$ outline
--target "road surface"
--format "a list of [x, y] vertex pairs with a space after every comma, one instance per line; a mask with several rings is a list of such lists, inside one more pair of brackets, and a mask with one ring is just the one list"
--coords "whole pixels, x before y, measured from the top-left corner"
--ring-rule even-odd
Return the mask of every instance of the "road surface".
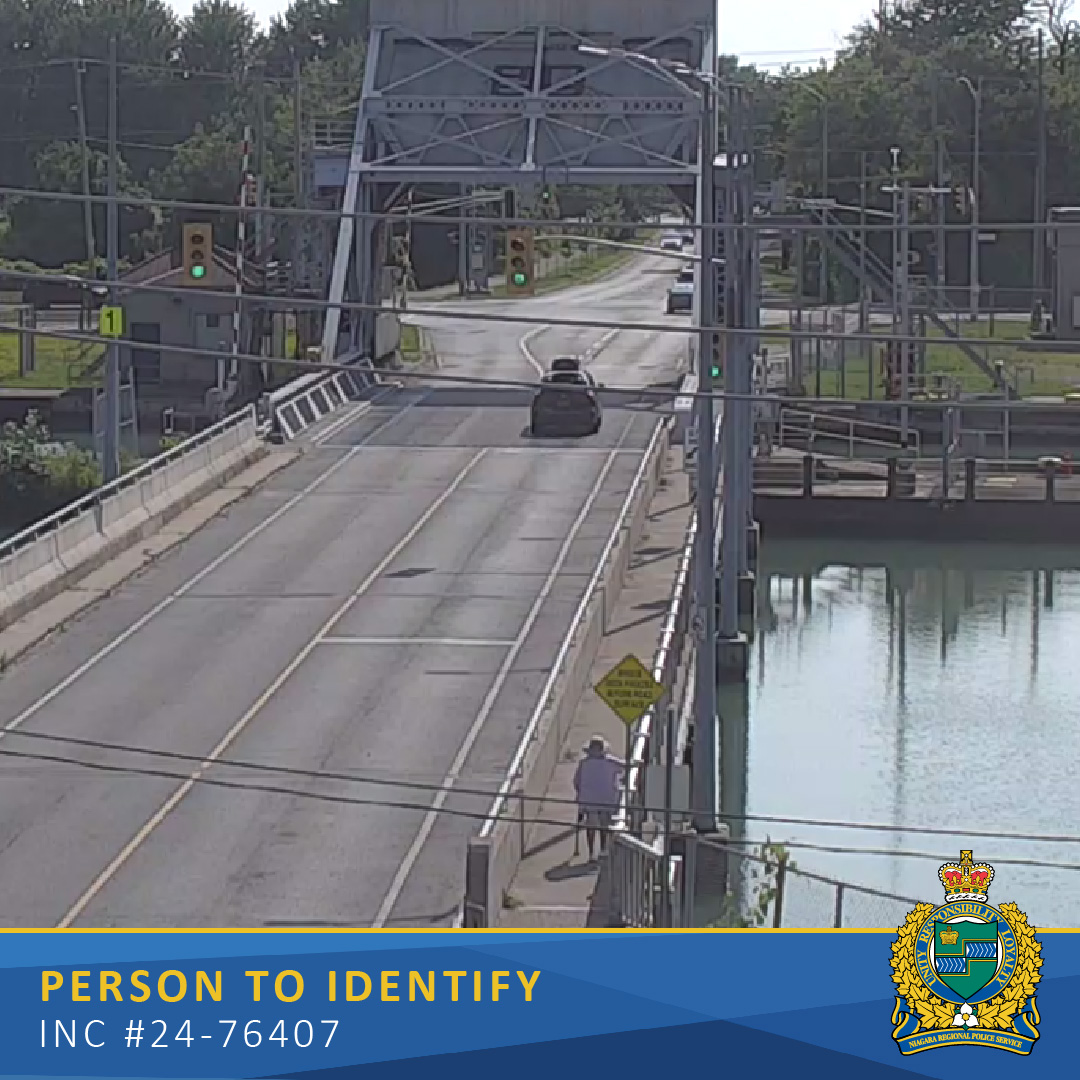
[[[450, 926], [461, 907], [465, 843], [477, 825], [475, 816], [491, 800], [453, 792], [453, 785], [495, 789], [532, 711], [657, 422], [649, 411], [609, 411], [599, 437], [535, 444], [525, 436], [528, 393], [420, 388], [392, 392], [365, 414], [312, 444], [308, 454], [0, 675], [0, 922], [9, 926]], [[194, 761], [28, 737], [29, 732], [191, 755]], [[9, 755], [33, 754], [166, 773], [147, 775]], [[235, 761], [360, 778], [344, 779], [241, 769]]]
[[[612, 330], [602, 328], [530, 327], [520, 324], [470, 323], [463, 320], [425, 316], [408, 316], [408, 320], [429, 328], [439, 356], [441, 373], [516, 380], [535, 380], [557, 355], [581, 355], [599, 381], [610, 386], [641, 388], [674, 381], [685, 368], [688, 352], [687, 334]], [[495, 314], [502, 312], [608, 322], [670, 323], [677, 328], [688, 320], [665, 314], [666, 293], [682, 264], [661, 256], [640, 257], [599, 281], [573, 289], [538, 296], [527, 301], [492, 299], [444, 300], [447, 309]]]

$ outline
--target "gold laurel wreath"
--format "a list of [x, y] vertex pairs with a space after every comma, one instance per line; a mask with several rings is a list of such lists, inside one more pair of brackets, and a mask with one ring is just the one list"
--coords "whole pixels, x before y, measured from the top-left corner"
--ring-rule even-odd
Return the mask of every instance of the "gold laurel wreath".
[[[1038, 970], [1042, 965], [1041, 946], [1025, 916], [1014, 903], [1005, 903], [998, 909], [1012, 929], [1017, 945], [1017, 964], [1012, 977], [1001, 993], [977, 1006], [976, 1014], [979, 1028], [1013, 1029], [1015, 1015], [1035, 990], [1035, 984], [1042, 978]], [[933, 994], [919, 975], [914, 959], [916, 938], [935, 905], [924, 903], [918, 905], [909, 913], [892, 946], [893, 981], [897, 984], [898, 995], [907, 1000], [910, 1009], [919, 1015], [921, 1031], [951, 1029], [956, 1013], [956, 1006]]]

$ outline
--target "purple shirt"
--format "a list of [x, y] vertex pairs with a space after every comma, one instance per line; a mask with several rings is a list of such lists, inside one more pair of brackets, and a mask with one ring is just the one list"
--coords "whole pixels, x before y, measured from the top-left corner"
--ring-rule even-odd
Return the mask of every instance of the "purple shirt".
[[579, 763], [573, 780], [579, 806], [583, 807], [614, 811], [618, 807], [620, 799], [620, 781], [623, 775], [624, 765], [622, 761], [607, 755], [602, 756], [586, 756]]

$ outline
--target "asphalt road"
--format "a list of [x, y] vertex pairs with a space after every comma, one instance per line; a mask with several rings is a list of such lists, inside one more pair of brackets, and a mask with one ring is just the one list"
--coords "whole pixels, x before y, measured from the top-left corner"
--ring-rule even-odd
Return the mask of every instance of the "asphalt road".
[[[520, 380], [535, 380], [558, 355], [575, 355], [583, 358], [598, 380], [609, 386], [640, 388], [675, 380], [685, 367], [688, 347], [687, 334], [594, 328], [536, 327], [415, 315], [408, 320], [430, 328], [443, 373]], [[609, 322], [670, 322], [674, 328], [686, 323], [685, 317], [665, 315], [666, 294], [682, 263], [660, 256], [644, 256], [591, 284], [526, 300], [478, 299], [442, 301], [446, 307], [458, 311], [524, 314]]]
[[[417, 389], [397, 393], [346, 426], [0, 676], [0, 754], [26, 753], [171, 773], [158, 777], [10, 756], [0, 762], [0, 922], [8, 926], [119, 926], [450, 925], [461, 903], [465, 844], [477, 820], [431, 810], [484, 812], [489, 799], [453, 793], [452, 784], [497, 787], [624, 499], [656, 421], [648, 412], [610, 411], [599, 437], [537, 445], [524, 436], [528, 413], [522, 395]], [[330, 771], [362, 779], [320, 779], [213, 763], [198, 769], [204, 780], [285, 790], [240, 790], [184, 780], [198, 763], [27, 737], [26, 731], [301, 770]], [[391, 781], [429, 785], [414, 790]]]

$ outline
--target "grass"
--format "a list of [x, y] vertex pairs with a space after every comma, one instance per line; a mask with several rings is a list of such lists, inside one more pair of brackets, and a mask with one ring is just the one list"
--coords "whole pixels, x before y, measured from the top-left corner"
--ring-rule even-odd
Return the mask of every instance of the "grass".
[[402, 362], [407, 365], [416, 365], [422, 362], [424, 358], [422, 354], [420, 328], [413, 324], [403, 323], [401, 327], [401, 336], [400, 349]]
[[[1007, 371], [1018, 373], [1020, 393], [1024, 396], [1061, 396], [1080, 387], [1080, 355], [1061, 352], [1032, 352], [1024, 349], [1030, 331], [1026, 321], [994, 319], [993, 335], [988, 317], [973, 324], [964, 316], [959, 323], [960, 336], [975, 345], [992, 340], [1009, 344], [983, 348], [983, 354], [990, 361], [1003, 360]], [[812, 346], [805, 349], [804, 386], [808, 393], [816, 394], [819, 384], [821, 395], [851, 399], [868, 397], [870, 389], [868, 365], [858, 342], [850, 342], [847, 349], [844, 377], [835, 369], [821, 371], [819, 380], [814, 368], [814, 352]], [[925, 368], [928, 375], [941, 374], [956, 380], [965, 393], [989, 393], [995, 385], [941, 330], [931, 325], [928, 329]], [[873, 346], [873, 397], [879, 400], [883, 395], [880, 346]], [[781, 346], [787, 343], [781, 338], [763, 336], [763, 344]], [[875, 326], [872, 332], [876, 335], [888, 335], [888, 327]]]
[[20, 377], [19, 354], [19, 334], [0, 330], [0, 387], [11, 388], [67, 390], [75, 386], [96, 385], [100, 381], [97, 377], [83, 378], [80, 373], [91, 365], [103, 353], [103, 347], [47, 336], [37, 336], [35, 342], [35, 370], [25, 377]]

